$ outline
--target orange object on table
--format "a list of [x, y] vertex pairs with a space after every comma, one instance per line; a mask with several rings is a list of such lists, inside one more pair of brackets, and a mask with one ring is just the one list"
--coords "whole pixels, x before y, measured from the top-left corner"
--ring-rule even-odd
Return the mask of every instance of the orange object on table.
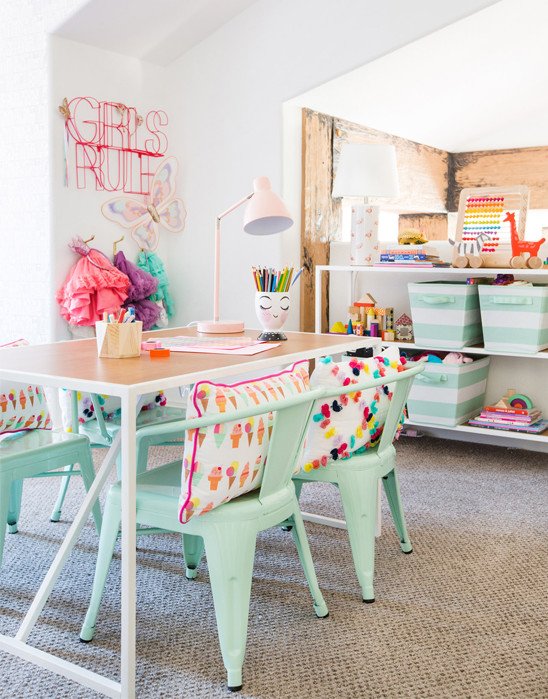
[[159, 358], [170, 357], [170, 349], [159, 348], [157, 349], [151, 349], [149, 352], [151, 360], [153, 358]]

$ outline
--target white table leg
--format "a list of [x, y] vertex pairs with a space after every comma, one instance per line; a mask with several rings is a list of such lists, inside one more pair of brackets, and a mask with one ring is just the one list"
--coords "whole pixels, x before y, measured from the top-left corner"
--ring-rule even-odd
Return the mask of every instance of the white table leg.
[[136, 643], [136, 417], [137, 413], [136, 404], [137, 396], [129, 394], [122, 398], [121, 432], [122, 460], [122, 510], [121, 514], [122, 534], [121, 550], [122, 554], [121, 593], [121, 695], [123, 699], [133, 699], [135, 695]]
[[29, 635], [46, 603], [66, 561], [75, 545], [80, 533], [90, 514], [91, 510], [97, 499], [115, 463], [118, 454], [120, 443], [120, 432], [115, 438], [79, 510], [68, 531], [66, 536], [45, 577], [16, 635], [16, 639], [23, 642], [27, 640]]

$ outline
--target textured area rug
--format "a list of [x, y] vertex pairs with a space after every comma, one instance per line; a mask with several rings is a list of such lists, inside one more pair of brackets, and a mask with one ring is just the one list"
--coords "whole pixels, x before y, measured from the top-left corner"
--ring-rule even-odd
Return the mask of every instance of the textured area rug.
[[[383, 532], [377, 544], [376, 604], [362, 604], [345, 530], [306, 524], [320, 585], [331, 613], [328, 619], [316, 619], [290, 534], [277, 529], [261, 534], [257, 545], [242, 699], [326, 699], [403, 697], [530, 698], [548, 696], [546, 665], [547, 611], [547, 455], [423, 438], [403, 440], [397, 445], [402, 492], [414, 553], [408, 556], [401, 554], [386, 505], [383, 501]], [[227, 698], [206, 563], [202, 560], [197, 581], [185, 580], [178, 535], [160, 535], [138, 539], [138, 698]], [[30, 639], [32, 644], [115, 679], [119, 678], [120, 555], [117, 547], [99, 617], [95, 642], [81, 645], [78, 634], [87, 606], [94, 570], [97, 540], [94, 528], [88, 523]], [[20, 533], [7, 536], [4, 564], [0, 574], [0, 633], [14, 634], [80, 503], [84, 491], [78, 478], [71, 485], [60, 524], [48, 522], [58, 487], [57, 478], [25, 481]], [[11, 699], [56, 699], [97, 697], [96, 693], [0, 652], [0, 696]], [[337, 491], [331, 485], [305, 485], [302, 501], [303, 509], [337, 517], [342, 516]], [[175, 448], [157, 448], [150, 453], [153, 466], [178, 457]], [[104, 452], [95, 452], [97, 463]]]

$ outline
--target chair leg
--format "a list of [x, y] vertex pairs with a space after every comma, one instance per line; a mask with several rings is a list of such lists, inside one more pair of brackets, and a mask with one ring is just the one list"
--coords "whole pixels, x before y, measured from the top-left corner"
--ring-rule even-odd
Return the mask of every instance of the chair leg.
[[306, 533], [301, 513], [296, 501], [294, 513], [292, 518], [293, 524], [292, 535], [296, 545], [299, 556], [308, 584], [314, 603], [314, 608], [316, 615], [320, 618], [324, 618], [328, 616], [329, 612], [321, 591], [319, 587]]
[[8, 532], [13, 534], [18, 532], [18, 523], [21, 507], [23, 484], [23, 480], [17, 480], [11, 482], [9, 506], [7, 518], [7, 524]]
[[[86, 491], [90, 489], [93, 483], [95, 477], [95, 473], [90, 449], [87, 447], [82, 450], [79, 460], [82, 477]], [[99, 499], [97, 499], [92, 508], [92, 514], [97, 532], [99, 535], [101, 533], [102, 517]]]
[[112, 489], [107, 497], [102, 525], [91, 599], [80, 634], [81, 641], [88, 642], [94, 638], [96, 620], [116, 542], [121, 522], [121, 506], [119, 494], [112, 496]]
[[[67, 491], [69, 483], [71, 476], [67, 475], [62, 478], [57, 499], [50, 517], [50, 522], [60, 522], [62, 508]], [[70, 471], [73, 467], [72, 465], [68, 465], [63, 469], [66, 471]]]
[[301, 492], [302, 492], [302, 488], [304, 484], [304, 481], [295, 479], [293, 482], [295, 488], [295, 492], [297, 500], [298, 501], [300, 500]]
[[5, 538], [7, 526], [6, 527], [10, 499], [11, 487], [11, 481], [7, 478], [2, 478], [0, 481], [0, 566], [1, 568], [2, 561]]
[[182, 543], [184, 559], [186, 566], [186, 570], [185, 574], [187, 579], [195, 579], [197, 576], [197, 569], [204, 551], [204, 542], [202, 537], [186, 534], [182, 534]]
[[338, 483], [349, 536], [356, 573], [362, 590], [362, 600], [367, 603], [374, 602], [374, 573], [375, 541], [377, 510], [377, 476], [363, 471], [352, 471], [341, 468], [338, 474]]
[[382, 478], [384, 488], [396, 530], [400, 539], [400, 544], [401, 550], [405, 553], [411, 553], [413, 549], [407, 530], [401, 499], [398, 480], [395, 469]]
[[231, 523], [227, 522], [208, 528], [205, 538], [205, 547], [216, 615], [218, 632], [222, 655], [227, 674], [228, 690], [237, 691], [242, 688], [242, 670], [246, 646], [249, 608], [256, 540], [256, 529], [244, 523]]

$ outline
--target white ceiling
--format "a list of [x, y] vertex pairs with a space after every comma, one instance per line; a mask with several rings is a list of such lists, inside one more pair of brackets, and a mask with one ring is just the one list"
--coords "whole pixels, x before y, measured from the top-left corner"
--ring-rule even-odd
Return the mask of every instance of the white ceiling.
[[452, 152], [543, 145], [548, 145], [548, 51], [546, 47], [546, 34], [548, 26], [548, 3], [544, 0], [505, 0], [298, 97], [291, 102]]
[[60, 26], [54, 29], [54, 33], [68, 39], [166, 66], [211, 34], [228, 21], [254, 3], [256, 0], [90, 0]]

